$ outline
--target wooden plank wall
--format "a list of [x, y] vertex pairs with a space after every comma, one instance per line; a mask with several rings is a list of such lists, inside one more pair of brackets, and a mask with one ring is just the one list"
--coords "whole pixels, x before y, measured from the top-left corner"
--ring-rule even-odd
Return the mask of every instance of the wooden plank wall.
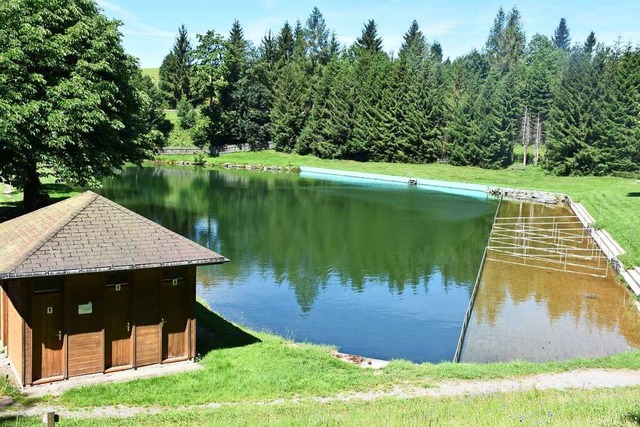
[[[7, 320], [0, 327], [0, 336], [3, 328], [7, 331], [4, 344], [8, 347], [8, 354], [22, 384], [32, 384], [31, 366], [32, 342], [30, 306], [34, 290], [42, 292], [58, 289], [63, 291], [65, 316], [63, 333], [65, 342], [65, 378], [105, 371], [105, 353], [103, 296], [106, 279], [104, 274], [83, 274], [59, 278], [57, 284], [44, 283], [48, 279], [6, 281], [3, 285], [0, 294], [0, 316]], [[134, 367], [162, 363], [162, 330], [160, 325], [161, 289], [163, 277], [168, 272], [161, 269], [134, 270], [131, 275], [133, 315]], [[183, 278], [187, 280], [186, 335], [187, 339], [185, 356], [191, 358], [196, 357], [196, 325], [195, 321], [196, 267], [191, 266], [183, 269], [172, 269], [171, 274], [175, 274], [179, 270]], [[92, 303], [92, 313], [79, 314], [78, 305]]]
[[136, 330], [134, 347], [135, 349], [135, 366], [142, 366], [159, 363], [161, 362], [162, 342], [162, 333], [159, 322], [160, 320], [160, 294], [159, 290], [162, 280], [162, 270], [154, 269], [156, 270], [139, 270], [134, 272], [133, 277], [133, 299], [134, 321]]
[[8, 323], [7, 327], [8, 337], [7, 341], [8, 355], [13, 365], [18, 376], [18, 379], [21, 384], [25, 384], [24, 359], [24, 322], [21, 313], [24, 309], [23, 299], [21, 293], [20, 281], [10, 281], [5, 284], [4, 288], [7, 296], [7, 319]]
[[[103, 315], [102, 308], [102, 298], [104, 283], [104, 275], [99, 274], [68, 276], [65, 281], [65, 332], [67, 336], [67, 373], [69, 377], [93, 373], [104, 372]], [[92, 312], [87, 314], [79, 314], [79, 305], [87, 305], [90, 301], [92, 305]]]

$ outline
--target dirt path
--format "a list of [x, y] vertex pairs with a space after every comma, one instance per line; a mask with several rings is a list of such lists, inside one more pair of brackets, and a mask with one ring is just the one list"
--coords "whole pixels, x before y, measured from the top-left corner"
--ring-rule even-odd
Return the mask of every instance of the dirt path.
[[[365, 392], [347, 392], [328, 397], [289, 398], [246, 403], [211, 403], [203, 405], [195, 405], [172, 408], [181, 411], [195, 411], [205, 409], [214, 409], [226, 406], [233, 406], [250, 404], [263, 406], [310, 402], [328, 403], [338, 401], [346, 402], [357, 401], [370, 401], [383, 398], [439, 398], [466, 395], [474, 395], [526, 391], [534, 389], [543, 390], [588, 389], [608, 389], [620, 387], [640, 386], [640, 371], [624, 370], [589, 369], [562, 373], [542, 374], [511, 379], [487, 380], [465, 380], [441, 382], [430, 388], [403, 386], [399, 385], [390, 390]], [[125, 418], [141, 415], [157, 414], [169, 408], [161, 407], [139, 407], [111, 406], [73, 411], [53, 405], [38, 405], [28, 408], [15, 408], [0, 413], [4, 417], [17, 417], [40, 416], [52, 410], [64, 418]]]

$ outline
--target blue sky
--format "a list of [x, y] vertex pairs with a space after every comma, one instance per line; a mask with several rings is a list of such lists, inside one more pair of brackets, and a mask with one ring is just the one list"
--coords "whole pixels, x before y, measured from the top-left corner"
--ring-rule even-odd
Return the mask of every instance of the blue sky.
[[640, 42], [640, 1], [541, 0], [512, 3], [493, 1], [387, 0], [349, 1], [325, 0], [305, 1], [262, 0], [208, 1], [182, 0], [97, 0], [100, 6], [109, 17], [123, 21], [124, 46], [127, 52], [139, 58], [142, 67], [158, 67], [173, 44], [178, 27], [184, 22], [195, 45], [195, 35], [211, 29], [226, 36], [234, 19], [238, 19], [243, 27], [246, 38], [257, 44], [270, 28], [276, 34], [286, 20], [293, 25], [297, 19], [304, 23], [315, 5], [320, 9], [330, 30], [334, 30], [340, 42], [348, 46], [359, 36], [364, 23], [369, 19], [375, 19], [386, 51], [398, 51], [402, 38], [412, 20], [416, 19], [429, 41], [437, 40], [442, 44], [444, 56], [454, 58], [475, 48], [482, 49], [497, 11], [501, 4], [506, 10], [516, 5], [522, 16], [527, 39], [537, 32], [551, 36], [561, 17], [566, 17], [573, 42], [583, 43], [590, 31], [594, 31], [598, 40], [611, 45], [619, 36], [624, 41]]

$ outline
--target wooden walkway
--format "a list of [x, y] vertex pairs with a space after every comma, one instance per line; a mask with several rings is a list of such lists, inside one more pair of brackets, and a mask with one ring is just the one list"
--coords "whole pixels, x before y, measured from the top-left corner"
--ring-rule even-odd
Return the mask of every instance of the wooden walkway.
[[581, 203], [572, 203], [571, 207], [576, 216], [586, 229], [590, 230], [594, 241], [612, 265], [614, 269], [620, 273], [627, 284], [636, 295], [640, 295], [640, 267], [630, 268], [626, 269], [617, 258], [625, 253], [624, 249], [617, 243], [607, 231], [603, 229], [597, 230], [593, 227], [595, 220]]

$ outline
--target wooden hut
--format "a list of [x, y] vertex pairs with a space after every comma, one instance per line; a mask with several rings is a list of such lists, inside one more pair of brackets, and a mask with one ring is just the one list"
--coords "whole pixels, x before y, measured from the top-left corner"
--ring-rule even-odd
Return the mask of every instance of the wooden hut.
[[228, 259], [94, 193], [89, 191], [77, 196], [0, 224], [0, 339], [7, 350], [12, 367], [21, 385], [33, 385], [88, 374], [136, 368], [147, 365], [192, 359], [195, 355], [195, 331], [196, 265], [222, 264]]

